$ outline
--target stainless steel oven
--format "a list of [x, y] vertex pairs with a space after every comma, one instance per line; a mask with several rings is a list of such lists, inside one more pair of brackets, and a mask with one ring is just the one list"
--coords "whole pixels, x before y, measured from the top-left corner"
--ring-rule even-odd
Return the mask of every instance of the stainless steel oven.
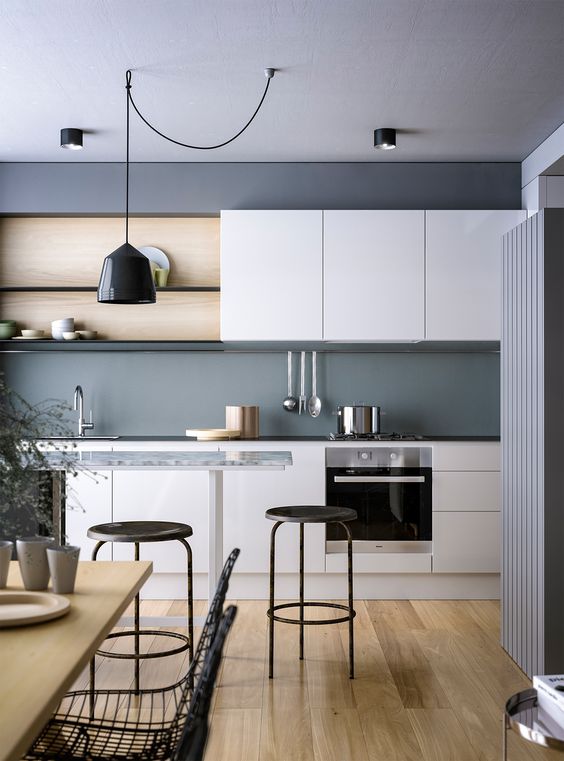
[[[354, 552], [431, 552], [432, 528], [432, 488], [431, 447], [388, 447], [336, 447], [326, 449], [326, 504], [351, 508], [357, 511], [357, 520], [348, 524], [352, 531]], [[328, 524], [326, 530], [326, 549], [328, 553], [346, 552], [345, 531], [337, 524]]]

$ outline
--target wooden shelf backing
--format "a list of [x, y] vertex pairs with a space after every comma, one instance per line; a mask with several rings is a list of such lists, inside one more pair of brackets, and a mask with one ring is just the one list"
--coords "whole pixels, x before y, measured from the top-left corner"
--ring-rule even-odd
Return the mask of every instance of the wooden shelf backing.
[[[89, 329], [98, 331], [99, 338], [115, 340], [173, 340], [192, 341], [197, 340], [214, 341], [219, 339], [220, 325], [220, 294], [201, 292], [174, 292], [167, 288], [160, 293], [155, 305], [117, 305], [99, 304], [91, 292], [67, 292], [63, 293], [45, 292], [11, 292], [2, 294], [1, 319], [15, 319], [19, 329], [25, 327], [44, 330], [46, 335], [51, 335], [51, 321], [69, 316], [74, 317], [76, 329]], [[23, 345], [28, 341], [14, 341], [13, 343]]]
[[[89, 287], [98, 280], [103, 259], [125, 241], [123, 219], [106, 217], [5, 217], [0, 219], [0, 282], [3, 287], [53, 287], [53, 283], [68, 288]], [[131, 217], [129, 223], [129, 239], [133, 246], [152, 246], [162, 249], [168, 257], [171, 265], [169, 280], [170, 287], [220, 287], [219, 250], [220, 218], [193, 217], [189, 218]]]

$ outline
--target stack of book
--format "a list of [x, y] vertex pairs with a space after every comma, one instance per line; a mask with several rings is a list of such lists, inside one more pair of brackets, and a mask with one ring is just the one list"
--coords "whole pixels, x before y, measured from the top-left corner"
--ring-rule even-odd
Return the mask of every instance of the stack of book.
[[538, 705], [537, 718], [534, 728], [544, 734], [564, 740], [564, 675], [543, 675], [533, 677], [533, 686], [537, 691], [537, 701]]

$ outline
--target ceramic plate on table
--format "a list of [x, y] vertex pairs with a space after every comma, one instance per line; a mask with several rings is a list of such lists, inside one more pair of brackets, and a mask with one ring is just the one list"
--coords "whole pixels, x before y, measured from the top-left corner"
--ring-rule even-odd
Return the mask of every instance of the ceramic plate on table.
[[137, 249], [149, 259], [159, 268], [170, 270], [170, 263], [166, 254], [161, 250], [155, 247], [149, 246], [144, 246]]
[[70, 607], [70, 601], [65, 597], [44, 592], [22, 591], [0, 591], [0, 628], [14, 627], [39, 623], [61, 617], [67, 613]]
[[49, 336], [13, 336], [13, 339], [20, 340], [44, 340], [50, 338]]

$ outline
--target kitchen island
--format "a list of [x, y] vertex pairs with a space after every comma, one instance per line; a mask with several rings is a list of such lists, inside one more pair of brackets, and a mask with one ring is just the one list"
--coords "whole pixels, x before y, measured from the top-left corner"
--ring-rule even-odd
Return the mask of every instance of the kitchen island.
[[[499, 592], [500, 538], [499, 485], [499, 442], [488, 437], [458, 438], [449, 441], [402, 442], [402, 447], [426, 447], [432, 450], [433, 483], [432, 494], [433, 549], [431, 553], [355, 553], [354, 564], [356, 593], [362, 598], [453, 599], [498, 598]], [[284, 504], [326, 504], [326, 454], [335, 448], [358, 448], [358, 442], [338, 442], [316, 437], [201, 442], [170, 436], [142, 437], [122, 437], [113, 441], [81, 441], [77, 446], [83, 449], [98, 449], [121, 454], [134, 451], [146, 458], [148, 453], [204, 453], [215, 447], [217, 456], [230, 456], [242, 451], [253, 457], [270, 452], [292, 454], [292, 467], [286, 469], [229, 467], [223, 474], [223, 549], [216, 536], [216, 554], [226, 556], [234, 546], [242, 548], [229, 591], [235, 599], [268, 599], [269, 522], [263, 517], [266, 509]], [[193, 526], [194, 578], [195, 598], [206, 599], [208, 592], [208, 548], [215, 539], [209, 536], [207, 504], [210, 490], [208, 473], [194, 469], [136, 468], [120, 468], [94, 478], [86, 473], [67, 477], [67, 534], [69, 543], [82, 544], [82, 557], [89, 557], [94, 543], [86, 538], [86, 531], [93, 523], [142, 519], [184, 521]], [[333, 599], [347, 590], [341, 588], [345, 558], [342, 552], [327, 551], [324, 525], [310, 525], [305, 532], [305, 560], [306, 588], [318, 599]], [[157, 544], [144, 547], [142, 557], [153, 561], [154, 573], [142, 593], [149, 599], [177, 599], [184, 593], [182, 548]], [[281, 599], [291, 599], [298, 586], [299, 544], [297, 534], [289, 529], [278, 539], [277, 591]], [[131, 550], [124, 545], [102, 548], [100, 558], [131, 559]], [[385, 447], [390, 443], [366, 442], [362, 449]]]
[[[45, 453], [47, 466], [53, 471], [80, 469], [95, 472], [127, 470], [153, 471], [151, 470], [168, 471], [188, 470], [208, 472], [208, 600], [212, 600], [223, 563], [223, 473], [227, 470], [282, 470], [292, 465], [292, 454], [288, 451], [110, 451], [98, 451], [90, 449], [82, 449], [78, 451], [66, 452], [54, 451]], [[144, 516], [140, 514], [136, 520], [143, 520]], [[186, 501], [191, 497], [187, 493]]]

